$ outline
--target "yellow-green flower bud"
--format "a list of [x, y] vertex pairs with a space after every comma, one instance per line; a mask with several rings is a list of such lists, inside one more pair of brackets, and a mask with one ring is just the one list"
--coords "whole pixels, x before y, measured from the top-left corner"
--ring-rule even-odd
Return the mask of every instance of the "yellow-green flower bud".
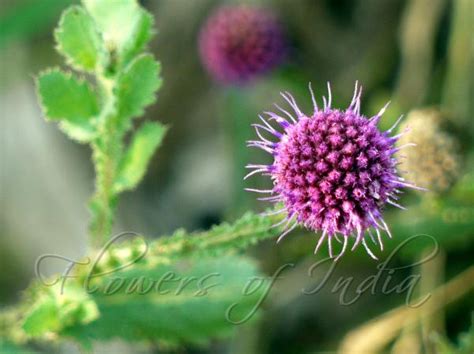
[[452, 134], [443, 129], [443, 116], [438, 110], [430, 108], [411, 111], [407, 118], [400, 127], [400, 132], [404, 133], [397, 143], [400, 146], [411, 143], [415, 143], [417, 145], [398, 152], [401, 170], [407, 173], [407, 179], [413, 182], [417, 185], [428, 189], [433, 192], [439, 193], [446, 192], [456, 181], [460, 174], [460, 166], [461, 166], [458, 142]]

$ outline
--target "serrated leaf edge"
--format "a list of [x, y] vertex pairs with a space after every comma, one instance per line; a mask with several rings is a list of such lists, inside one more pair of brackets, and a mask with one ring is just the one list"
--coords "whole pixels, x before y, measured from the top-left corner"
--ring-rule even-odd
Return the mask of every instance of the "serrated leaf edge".
[[[156, 86], [153, 90], [151, 95], [151, 99], [144, 101], [143, 107], [134, 115], [129, 118], [134, 118], [139, 117], [145, 114], [145, 111], [149, 106], [154, 104], [157, 100], [157, 92], [163, 83], [163, 79], [160, 75], [161, 71], [161, 63], [150, 53], [143, 53], [138, 55], [129, 62], [123, 71], [119, 76], [117, 80], [117, 84], [114, 88], [114, 94], [119, 97], [119, 91], [120, 81], [122, 77], [127, 75], [131, 70], [134, 64], [143, 58], [150, 57], [153, 61], [154, 66], [155, 64], [157, 78], [158, 80]], [[119, 110], [119, 114], [123, 114], [120, 112]]]
[[[100, 59], [105, 53], [103, 49], [99, 54], [94, 68], [85, 68], [81, 65], [77, 63], [69, 56], [61, 45], [58, 37], [59, 33], [63, 32], [62, 27], [66, 14], [71, 11], [75, 9], [79, 9], [83, 11], [90, 16], [87, 11], [83, 6], [79, 5], [73, 5], [65, 9], [62, 13], [58, 24], [54, 31], [55, 46], [54, 47], [57, 52], [65, 59], [66, 64], [75, 70], [80, 71], [88, 72], [90, 73], [94, 72]], [[96, 32], [102, 43], [104, 43], [102, 35], [96, 27], [94, 20], [91, 17], [91, 20], [94, 25]]]
[[[56, 120], [48, 118], [47, 109], [42, 96], [39, 89], [39, 79], [43, 76], [54, 72], [58, 72], [62, 74], [70, 80], [71, 79], [75, 80], [81, 85], [85, 85], [93, 94], [97, 94], [95, 88], [91, 85], [89, 81], [84, 78], [85, 77], [75, 75], [72, 71], [67, 71], [63, 70], [58, 66], [54, 66], [56, 67], [51, 67], [41, 71], [34, 77], [35, 87], [35, 93], [39, 100], [40, 106], [44, 117], [47, 122], [57, 122]], [[92, 116], [91, 118], [96, 117]]]
[[[123, 187], [117, 186], [118, 180], [121, 173], [121, 166], [122, 160], [119, 165], [119, 169], [117, 179], [114, 184], [114, 193], [121, 193], [127, 191], [131, 191], [135, 190], [146, 175], [148, 171], [148, 167], [151, 160], [158, 150], [162, 144], [162, 142], [166, 135], [169, 129], [169, 125], [166, 125], [159, 122], [148, 121], [143, 123], [144, 125], [146, 124], [150, 125], [151, 124], [160, 124], [163, 129], [162, 136], [163, 136], [160, 142], [158, 143], [150, 157], [150, 158], [146, 165], [145, 171], [143, 175], [140, 179], [135, 185], [128, 187]], [[123, 159], [127, 155], [128, 149], [124, 153]], [[129, 149], [132, 146], [128, 146]], [[133, 143], [133, 137], [132, 140]]]

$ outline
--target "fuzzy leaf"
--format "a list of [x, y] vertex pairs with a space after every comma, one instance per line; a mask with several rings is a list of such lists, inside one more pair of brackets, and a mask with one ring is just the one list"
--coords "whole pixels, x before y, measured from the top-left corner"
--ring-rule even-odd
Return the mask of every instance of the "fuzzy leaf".
[[86, 143], [92, 141], [96, 137], [97, 133], [94, 125], [90, 122], [85, 122], [82, 124], [77, 124], [65, 121], [61, 121], [59, 124], [59, 128], [69, 137], [74, 140], [81, 143]]
[[86, 141], [94, 135], [94, 126], [93, 121], [99, 110], [96, 96], [88, 84], [84, 81], [76, 78], [70, 74], [62, 72], [58, 69], [55, 69], [41, 73], [37, 79], [37, 86], [38, 94], [46, 119], [51, 120], [61, 121], [61, 126], [63, 130], [74, 138], [82, 141]]
[[97, 31], [94, 23], [92, 19], [82, 7], [78, 6], [72, 6], [65, 11], [62, 16], [58, 27], [55, 32], [55, 36], [57, 44], [58, 51], [65, 56], [69, 64], [77, 69], [87, 71], [94, 71], [102, 51], [102, 45], [100, 36]]
[[143, 48], [151, 37], [152, 33], [152, 21], [151, 17], [146, 11], [141, 8], [136, 0], [83, 0], [84, 5], [97, 24], [101, 32], [108, 49], [117, 53], [121, 63], [125, 63]]
[[43, 298], [34, 305], [26, 316], [23, 325], [23, 329], [28, 335], [33, 336], [40, 336], [48, 332], [55, 332], [59, 330], [61, 325], [60, 324], [58, 310], [57, 306], [53, 298], [49, 297]]
[[[105, 340], [114, 338], [120, 333], [120, 338], [131, 341], [152, 340], [161, 340], [171, 343], [205, 343], [211, 338], [229, 334], [235, 326], [225, 317], [231, 306], [235, 304], [229, 314], [230, 321], [241, 321], [253, 308], [261, 295], [261, 291], [243, 294], [246, 284], [260, 274], [253, 263], [245, 257], [230, 257], [225, 259], [205, 258], [193, 261], [182, 259], [169, 264], [161, 264], [151, 267], [143, 267], [137, 264], [123, 271], [116, 272], [112, 275], [96, 278], [89, 288], [94, 290], [93, 296], [98, 305], [101, 315], [97, 320], [85, 325], [77, 325], [66, 328], [62, 334], [92, 340]], [[172, 273], [174, 281], [169, 281]]]
[[160, 65], [150, 54], [145, 54], [134, 59], [127, 67], [123, 74], [119, 77], [117, 87], [117, 94], [119, 101], [119, 108], [120, 124], [123, 129], [127, 129], [130, 124], [130, 118], [139, 116], [144, 113], [144, 108], [155, 101], [155, 93], [161, 85], [162, 81], [159, 76], [160, 70]]
[[24, 318], [22, 327], [26, 334], [33, 337], [41, 336], [47, 333], [57, 333], [67, 326], [78, 323], [82, 324], [86, 324], [98, 318], [99, 314], [96, 304], [86, 292], [75, 284], [68, 286], [62, 294], [62, 283], [58, 283], [51, 287], [46, 287], [35, 289], [35, 295], [34, 304]]
[[125, 43], [120, 56], [122, 66], [126, 64], [145, 48], [147, 44], [152, 37], [154, 33], [153, 27], [154, 21], [153, 16], [145, 10], [141, 9], [140, 10], [141, 15], [134, 28], [133, 36]]
[[146, 173], [149, 162], [155, 151], [159, 146], [167, 130], [165, 126], [157, 122], [148, 122], [143, 124], [135, 134], [129, 148], [127, 150], [119, 168], [118, 178], [117, 179], [114, 186], [114, 190], [118, 193], [125, 190], [129, 190], [136, 187]]
[[[84, 344], [89, 344], [94, 340], [107, 340], [118, 336], [129, 341], [158, 340], [173, 344], [190, 343], [204, 343], [213, 338], [230, 334], [237, 322], [253, 318], [255, 308], [269, 283], [263, 279], [254, 262], [247, 257], [235, 255], [236, 251], [243, 249], [261, 240], [277, 236], [282, 228], [271, 228], [271, 224], [279, 220], [277, 216], [263, 217], [249, 213], [234, 224], [223, 224], [205, 232], [190, 234], [180, 231], [169, 237], [162, 237], [146, 245], [142, 238], [133, 238], [119, 244], [114, 242], [105, 252], [94, 256], [83, 266], [75, 267], [74, 277], [67, 280], [64, 295], [59, 296], [57, 288], [34, 287], [30, 290], [36, 303], [43, 303], [45, 298], [60, 306], [58, 311], [52, 313], [52, 317], [59, 316], [60, 327], [57, 327], [58, 320], [51, 321], [36, 333], [52, 332], [62, 337], [72, 337]], [[87, 303], [87, 308], [98, 311], [77, 311], [78, 304]], [[71, 300], [64, 302], [64, 296]], [[88, 312], [92, 316], [83, 316]]]

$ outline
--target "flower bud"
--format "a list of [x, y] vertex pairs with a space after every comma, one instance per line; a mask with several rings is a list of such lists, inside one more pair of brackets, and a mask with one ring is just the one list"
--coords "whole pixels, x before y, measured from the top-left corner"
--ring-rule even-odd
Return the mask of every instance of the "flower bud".
[[401, 145], [411, 142], [416, 143], [416, 146], [399, 152], [400, 170], [406, 171], [408, 178], [419, 186], [426, 188], [433, 192], [440, 193], [448, 191], [452, 185], [456, 182], [460, 174], [460, 160], [459, 147], [456, 138], [444, 129], [443, 115], [437, 110], [430, 108], [425, 109], [415, 110], [410, 113], [405, 121], [400, 127], [400, 132], [407, 132], [399, 139], [398, 144]]

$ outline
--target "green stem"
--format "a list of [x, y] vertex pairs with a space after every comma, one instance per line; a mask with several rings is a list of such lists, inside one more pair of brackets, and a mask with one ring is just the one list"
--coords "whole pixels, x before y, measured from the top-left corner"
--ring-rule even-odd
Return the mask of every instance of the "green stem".
[[92, 213], [92, 217], [90, 229], [92, 238], [91, 243], [94, 247], [99, 247], [109, 238], [111, 233], [117, 196], [113, 189], [114, 182], [117, 171], [118, 162], [121, 155], [121, 137], [116, 128], [116, 98], [113, 90], [115, 82], [111, 79], [100, 77], [100, 83], [103, 89], [105, 103], [99, 119], [100, 129], [100, 133], [96, 141], [92, 144], [93, 152], [93, 157], [96, 175], [96, 189], [91, 201], [90, 206]]

